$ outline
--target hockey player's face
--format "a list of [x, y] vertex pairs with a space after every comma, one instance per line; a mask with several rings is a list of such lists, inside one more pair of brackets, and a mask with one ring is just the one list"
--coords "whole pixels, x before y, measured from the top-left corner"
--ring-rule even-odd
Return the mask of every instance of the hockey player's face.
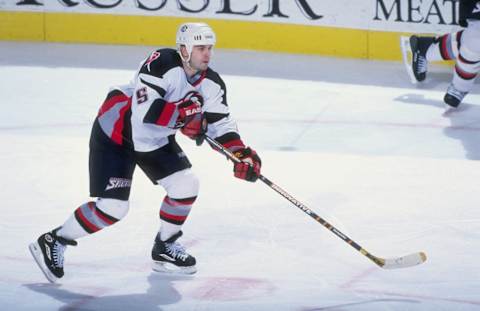
[[191, 67], [196, 70], [202, 71], [207, 69], [209, 64], [212, 53], [212, 50], [213, 46], [211, 45], [199, 45], [193, 47], [191, 55], [190, 64]]

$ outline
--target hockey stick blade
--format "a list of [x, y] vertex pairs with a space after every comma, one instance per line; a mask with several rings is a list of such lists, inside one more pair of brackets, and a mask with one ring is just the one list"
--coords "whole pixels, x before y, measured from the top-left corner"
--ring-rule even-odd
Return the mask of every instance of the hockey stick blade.
[[[385, 269], [392, 269], [405, 268], [421, 264], [426, 261], [426, 254], [423, 252], [414, 253], [406, 256], [394, 258], [384, 259], [373, 255], [366, 250], [335, 227], [329, 223], [310, 209], [267, 178], [260, 174], [259, 179], [265, 184], [273, 190], [289, 201], [303, 212], [319, 223], [356, 250], [376, 264], [378, 266]], [[242, 162], [233, 153], [224, 147], [218, 142], [208, 136], [205, 136], [205, 140], [215, 149], [226, 156], [229, 159], [235, 163]]]
[[427, 258], [426, 254], [423, 252], [416, 252], [418, 253], [413, 253], [405, 256], [394, 258], [383, 259], [379, 258], [380, 262], [379, 266], [385, 269], [395, 269], [406, 268], [414, 266], [421, 264], [425, 262]]

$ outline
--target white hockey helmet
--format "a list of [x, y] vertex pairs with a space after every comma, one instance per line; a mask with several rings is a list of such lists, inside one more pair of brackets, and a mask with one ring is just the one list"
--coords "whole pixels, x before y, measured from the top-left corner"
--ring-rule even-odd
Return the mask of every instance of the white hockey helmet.
[[[177, 50], [184, 62], [188, 62], [190, 60], [190, 56], [194, 46], [201, 45], [215, 45], [216, 41], [216, 37], [214, 32], [210, 26], [204, 23], [184, 23], [178, 28], [176, 36], [176, 40]], [[180, 50], [181, 45], [185, 45], [188, 55], [186, 60], [181, 54]]]

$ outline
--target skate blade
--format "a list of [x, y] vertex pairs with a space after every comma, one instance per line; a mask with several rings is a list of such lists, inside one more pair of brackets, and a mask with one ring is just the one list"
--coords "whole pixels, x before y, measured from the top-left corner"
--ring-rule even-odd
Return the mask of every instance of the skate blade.
[[402, 52], [402, 58], [408, 75], [412, 84], [417, 84], [418, 82], [415, 77], [413, 72], [412, 65], [412, 52], [410, 44], [410, 38], [406, 36], [401, 36], [400, 39], [400, 44]]
[[444, 110], [443, 115], [447, 116], [456, 112], [459, 111], [458, 106], [456, 107], [450, 105], [444, 102], [443, 104], [444, 106]]
[[195, 266], [185, 267], [179, 267], [175, 265], [169, 263], [156, 261], [153, 261], [152, 268], [155, 272], [165, 273], [170, 274], [193, 274], [197, 272], [196, 268]]
[[38, 242], [34, 242], [29, 245], [29, 249], [31, 253], [37, 264], [49, 282], [54, 283], [58, 280], [58, 278], [50, 272], [44, 261], [43, 254], [39, 245]]

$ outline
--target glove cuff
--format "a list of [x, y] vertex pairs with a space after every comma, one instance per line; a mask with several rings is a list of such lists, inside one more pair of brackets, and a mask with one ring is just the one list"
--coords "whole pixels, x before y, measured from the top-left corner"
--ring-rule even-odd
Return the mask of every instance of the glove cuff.
[[229, 141], [228, 141], [222, 144], [225, 148], [234, 153], [235, 152], [246, 147], [242, 140], [239, 138]]

